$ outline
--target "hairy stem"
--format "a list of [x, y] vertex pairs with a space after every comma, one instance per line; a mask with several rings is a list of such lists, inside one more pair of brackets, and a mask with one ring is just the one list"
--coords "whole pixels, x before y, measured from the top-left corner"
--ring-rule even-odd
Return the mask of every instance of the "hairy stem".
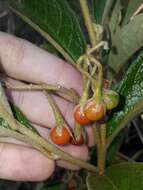
[[91, 62], [92, 62], [97, 66], [98, 70], [98, 75], [97, 82], [96, 82], [93, 90], [94, 90], [93, 100], [94, 99], [97, 100], [95, 99], [101, 100], [102, 93], [101, 95], [102, 91], [102, 87], [103, 79], [103, 72], [101, 63], [98, 61], [92, 56], [90, 58]]
[[47, 157], [51, 159], [57, 160], [58, 159], [58, 155], [55, 155], [50, 152], [49, 152], [46, 150], [36, 142], [32, 140], [28, 137], [24, 135], [19, 133], [19, 132], [11, 130], [12, 129], [2, 128], [0, 130], [0, 137], [10, 137], [20, 141], [22, 141], [30, 145], [34, 148], [38, 150], [42, 153]]
[[[27, 128], [17, 121], [12, 118], [14, 117], [10, 115], [1, 104], [0, 107], [0, 117], [1, 117], [10, 125], [11, 129], [12, 132], [14, 130], [22, 134], [27, 137], [30, 141], [31, 142], [33, 141], [34, 145], [36, 143], [35, 149], [36, 148], [45, 154], [39, 147], [36, 147], [37, 145], [40, 146], [49, 153], [50, 152], [55, 156], [56, 154], [58, 159], [61, 159], [75, 165], [93, 172], [97, 172], [97, 168], [88, 163], [85, 162], [79, 159], [75, 158], [67, 153], [64, 152], [54, 145], [50, 143], [40, 136], [35, 133], [34, 133], [29, 129]], [[10, 133], [6, 134], [8, 133], [6, 131], [5, 135], [3, 131], [3, 136], [10, 136]], [[18, 139], [18, 136], [15, 136], [19, 133], [14, 133], [16, 134], [12, 136], [17, 139]], [[23, 137], [19, 137], [19, 140], [24, 140]], [[0, 131], [2, 131], [1, 129]]]
[[105, 126], [104, 124], [100, 126], [98, 126], [95, 124], [94, 123], [92, 127], [93, 127], [94, 140], [95, 139], [96, 139], [97, 155], [97, 163], [99, 174], [102, 175], [104, 174], [105, 166], [106, 153], [105, 144], [106, 143], [105, 138]]
[[68, 89], [60, 85], [56, 85], [44, 84], [28, 84], [14, 85], [9, 82], [6, 81], [2, 79], [3, 81], [2, 80], [4, 87], [5, 87], [12, 90], [21, 91], [41, 91], [45, 90], [50, 91], [56, 93], [69, 101], [77, 103], [79, 101], [79, 97], [77, 93], [74, 89]]
[[89, 10], [87, 2], [87, 0], [79, 0], [81, 8], [85, 22], [85, 24], [87, 28], [91, 44], [93, 45], [91, 46], [95, 46], [97, 41], [96, 39], [96, 35], [94, 29], [92, 21]]
[[101, 162], [100, 174], [103, 175], [105, 170], [106, 155], [106, 124], [101, 124], [100, 127], [101, 143], [101, 158], [100, 162]]

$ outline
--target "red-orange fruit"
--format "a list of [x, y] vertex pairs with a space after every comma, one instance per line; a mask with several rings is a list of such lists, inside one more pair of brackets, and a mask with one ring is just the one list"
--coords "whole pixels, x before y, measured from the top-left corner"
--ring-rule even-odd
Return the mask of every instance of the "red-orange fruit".
[[76, 122], [81, 125], [88, 125], [90, 122], [90, 120], [86, 117], [84, 113], [81, 113], [81, 110], [79, 105], [77, 105], [74, 110], [74, 117]]
[[71, 137], [70, 133], [68, 129], [64, 127], [58, 128], [59, 127], [55, 127], [51, 129], [50, 134], [51, 139], [55, 144], [60, 145], [65, 145], [69, 144]]
[[96, 121], [100, 120], [104, 117], [105, 113], [105, 104], [101, 102], [102, 103], [97, 103], [92, 100], [90, 100], [85, 107], [84, 112], [86, 117], [91, 121]]

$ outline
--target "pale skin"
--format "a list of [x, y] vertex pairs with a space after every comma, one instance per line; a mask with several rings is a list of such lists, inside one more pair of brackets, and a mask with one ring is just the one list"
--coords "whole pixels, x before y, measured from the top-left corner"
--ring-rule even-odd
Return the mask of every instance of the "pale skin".
[[[1, 32], [0, 35], [0, 71], [5, 73], [11, 78], [10, 82], [14, 84], [18, 84], [21, 80], [34, 83], [38, 83], [59, 84], [65, 87], [70, 88], [75, 88], [80, 95], [82, 91], [82, 82], [80, 73], [71, 66], [58, 58], [41, 49], [26, 41]], [[0, 142], [4, 141], [6, 142], [0, 143], [0, 178], [13, 180], [34, 181], [40, 181], [46, 179], [52, 175], [55, 169], [55, 165], [70, 169], [77, 170], [78, 168], [62, 161], [58, 161], [56, 162], [47, 158], [39, 152], [24, 145], [20, 142], [16, 141], [12, 139], [5, 139], [0, 138]], [[41, 92], [19, 92], [7, 90], [8, 98], [18, 106], [19, 106], [25, 115], [44, 137], [48, 139], [49, 129], [55, 125], [54, 117], [45, 97]], [[73, 108], [72, 104], [58, 97], [54, 97], [62, 113], [65, 117], [65, 119], [72, 128], [73, 126], [73, 118], [72, 114]], [[88, 149], [86, 145], [78, 146], [69, 145], [65, 147], [59, 147], [67, 152], [79, 158], [86, 160], [88, 159]], [[91, 133], [91, 129], [89, 126], [86, 131], [90, 137], [89, 145], [93, 145], [93, 139]]]

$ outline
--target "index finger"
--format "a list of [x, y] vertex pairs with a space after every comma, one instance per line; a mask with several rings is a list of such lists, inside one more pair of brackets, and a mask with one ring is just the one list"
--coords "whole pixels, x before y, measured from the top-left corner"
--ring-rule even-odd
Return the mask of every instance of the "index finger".
[[81, 81], [81, 76], [79, 72], [69, 64], [49, 53], [35, 46], [31, 43], [22, 39], [14, 37], [14, 36], [6, 34], [7, 33], [0, 32], [0, 45], [1, 43], [0, 49], [1, 69], [7, 73], [7, 75], [13, 78], [30, 82], [35, 83], [41, 83], [58, 84], [68, 88], [74, 88], [78, 92], [80, 93], [82, 88]]

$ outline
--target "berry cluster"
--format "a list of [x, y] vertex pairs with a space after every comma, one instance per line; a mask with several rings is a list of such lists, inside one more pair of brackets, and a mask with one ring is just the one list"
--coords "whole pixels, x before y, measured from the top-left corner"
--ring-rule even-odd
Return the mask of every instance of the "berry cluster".
[[91, 123], [92, 122], [101, 120], [105, 115], [106, 114], [106, 110], [110, 110], [114, 108], [118, 105], [119, 101], [119, 95], [115, 91], [107, 89], [103, 89], [103, 100], [99, 101], [101, 102], [97, 102], [95, 101], [97, 100], [89, 99], [83, 109], [80, 105], [77, 105], [74, 111], [74, 117], [76, 121], [77, 122], [81, 125], [87, 125]]
[[[103, 119], [105, 115], [107, 110], [110, 110], [114, 108], [118, 105], [119, 101], [119, 94], [114, 91], [109, 89], [108, 86], [108, 82], [109, 81], [105, 80], [104, 81], [102, 92], [102, 97], [100, 102], [93, 98], [90, 98], [86, 103], [84, 106], [84, 107], [79, 104], [75, 106], [73, 113], [74, 118], [76, 123], [77, 123], [81, 126], [89, 125], [90, 123], [101, 120]], [[66, 145], [70, 143], [70, 144], [77, 145], [81, 145], [85, 143], [85, 139], [82, 133], [81, 132], [78, 136], [78, 138], [75, 138], [68, 127], [61, 126], [57, 126], [53, 128], [52, 127], [50, 134], [51, 139], [55, 144], [60, 145]]]

